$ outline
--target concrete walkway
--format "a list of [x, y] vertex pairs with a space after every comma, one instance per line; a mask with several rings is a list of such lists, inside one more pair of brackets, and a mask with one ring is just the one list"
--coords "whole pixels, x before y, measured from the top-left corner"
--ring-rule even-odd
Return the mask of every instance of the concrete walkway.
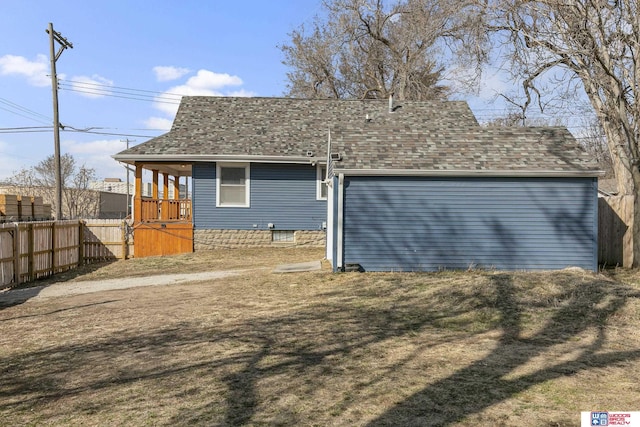
[[287, 273], [300, 272], [313, 271], [320, 270], [322, 266], [321, 265], [321, 261], [313, 261], [309, 262], [292, 264], [286, 264], [277, 266], [273, 271], [273, 273]]
[[251, 270], [231, 270], [181, 274], [170, 274], [139, 277], [132, 277], [91, 281], [62, 282], [44, 286], [37, 286], [26, 288], [0, 291], [0, 305], [13, 305], [33, 300], [97, 292], [109, 290], [126, 289], [136, 287], [167, 285], [213, 280], [231, 276], [239, 275]]
[[[266, 270], [266, 268], [253, 269], [233, 270], [178, 274], [169, 274], [111, 279], [86, 281], [72, 281], [56, 283], [49, 285], [9, 290], [0, 290], [0, 306], [7, 306], [50, 298], [97, 292], [132, 288], [136, 287], [169, 285], [213, 280], [231, 276], [235, 276], [258, 270]], [[321, 270], [321, 260], [302, 263], [280, 265], [274, 269], [272, 273], [288, 273]]]

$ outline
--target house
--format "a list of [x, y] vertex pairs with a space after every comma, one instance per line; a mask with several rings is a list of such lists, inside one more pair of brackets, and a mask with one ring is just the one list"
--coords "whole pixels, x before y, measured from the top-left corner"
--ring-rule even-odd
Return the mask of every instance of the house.
[[[136, 166], [136, 194], [134, 204], [136, 254], [161, 254], [214, 247], [265, 246], [287, 244], [325, 246], [335, 271], [353, 268], [369, 271], [420, 271], [450, 268], [551, 269], [577, 266], [589, 269], [597, 268], [597, 177], [601, 174], [565, 128], [481, 128], [465, 102], [434, 101], [428, 102], [365, 100], [306, 100], [283, 98], [184, 97], [170, 132], [115, 155], [115, 159]], [[163, 175], [165, 188], [182, 177], [191, 177], [192, 200], [159, 199], [159, 174]], [[153, 197], [142, 198], [142, 169], [153, 171]]]
[[[408, 102], [391, 106], [398, 114], [389, 114], [389, 102], [377, 100], [311, 100], [280, 98], [183, 97], [171, 130], [165, 134], [117, 154], [114, 159], [136, 166], [136, 185], [134, 211], [136, 254], [159, 255], [189, 250], [190, 239], [195, 250], [217, 247], [260, 246], [287, 244], [325, 246], [326, 238], [327, 209], [325, 177], [329, 129], [333, 126], [357, 129], [366, 121], [392, 121], [422, 128], [463, 124], [474, 126], [478, 123], [465, 102]], [[169, 194], [158, 187], [169, 187], [169, 181], [179, 182], [191, 177], [192, 200], [159, 198], [159, 194]], [[143, 169], [152, 171], [154, 192], [151, 198], [141, 197]]]

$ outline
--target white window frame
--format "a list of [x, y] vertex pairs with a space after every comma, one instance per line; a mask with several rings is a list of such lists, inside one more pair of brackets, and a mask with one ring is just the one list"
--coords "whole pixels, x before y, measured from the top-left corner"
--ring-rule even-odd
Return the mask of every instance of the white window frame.
[[[327, 189], [326, 193], [328, 196], [328, 185], [324, 182], [326, 174], [327, 165], [317, 164], [316, 183], [316, 200], [327, 200], [327, 196], [322, 196], [322, 190], [323, 184]], [[325, 174], [323, 175], [322, 171], [323, 167], [325, 170]]]
[[[250, 163], [216, 163], [216, 207], [224, 208], [231, 207], [239, 207], [250, 208]], [[220, 196], [221, 176], [221, 170], [226, 167], [235, 168], [245, 168], [245, 202], [241, 204], [221, 203]]]

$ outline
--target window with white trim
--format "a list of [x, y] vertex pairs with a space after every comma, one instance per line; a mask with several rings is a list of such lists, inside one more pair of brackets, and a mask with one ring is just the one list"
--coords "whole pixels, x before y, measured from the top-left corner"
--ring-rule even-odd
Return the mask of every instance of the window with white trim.
[[216, 207], [250, 207], [250, 167], [248, 163], [226, 164], [217, 163], [216, 168]]
[[326, 165], [322, 165], [318, 164], [317, 167], [317, 191], [316, 200], [327, 200], [328, 189], [327, 185], [324, 181], [326, 177], [327, 170]]

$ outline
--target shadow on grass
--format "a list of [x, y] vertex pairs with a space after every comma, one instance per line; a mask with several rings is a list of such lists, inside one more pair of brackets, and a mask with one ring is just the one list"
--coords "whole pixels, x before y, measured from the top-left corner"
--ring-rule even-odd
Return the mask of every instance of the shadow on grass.
[[85, 304], [58, 309], [43, 313], [24, 315], [0, 319], [0, 322], [7, 322], [22, 319], [41, 317], [60, 313], [75, 310], [87, 308], [116, 302], [119, 300], [107, 300], [100, 302]]
[[[561, 306], [538, 333], [528, 338], [520, 337], [521, 309], [509, 274], [501, 274], [492, 277], [496, 298], [486, 304], [494, 304], [501, 313], [500, 324], [502, 335], [498, 346], [488, 355], [444, 379], [432, 384], [401, 402], [372, 422], [368, 426], [388, 426], [392, 425], [415, 426], [435, 425], [442, 426], [459, 422], [469, 415], [478, 413], [490, 406], [503, 401], [537, 384], [590, 369], [609, 367], [640, 359], [640, 349], [625, 351], [598, 353], [604, 350], [604, 328], [608, 319], [625, 305], [628, 296], [611, 289], [611, 283], [595, 281], [568, 289], [557, 298]], [[582, 349], [581, 354], [571, 361], [564, 361], [529, 374], [513, 379], [504, 379], [507, 375], [551, 347], [568, 341], [587, 329], [595, 327], [599, 329], [599, 338], [589, 346]], [[636, 292], [633, 297], [640, 297]]]
[[[536, 334], [523, 338], [523, 311], [533, 303], [524, 301], [510, 274], [486, 274], [487, 285], [470, 294], [443, 291], [431, 295], [427, 301], [420, 292], [407, 290], [401, 279], [379, 290], [373, 285], [363, 290], [354, 285], [324, 295], [322, 299], [271, 315], [248, 315], [237, 321], [204, 327], [196, 322], [188, 322], [169, 328], [158, 328], [146, 333], [139, 330], [91, 342], [53, 346], [38, 351], [0, 359], [0, 413], [25, 410], [60, 399], [154, 382], [163, 384], [164, 393], [174, 393], [174, 399], [193, 399], [187, 407], [178, 406], [166, 419], [155, 420], [153, 424], [188, 425], [304, 424], [331, 411], [337, 416], [344, 414], [361, 399], [360, 393], [387, 381], [412, 361], [411, 352], [372, 374], [353, 361], [369, 355], [390, 339], [412, 335], [484, 308], [495, 310], [500, 316], [478, 328], [453, 332], [445, 327], [413, 353], [492, 330], [500, 331], [501, 337], [494, 349], [486, 356], [409, 396], [371, 422], [370, 426], [401, 425], [450, 425], [545, 381], [594, 368], [613, 366], [640, 359], [640, 349], [603, 352], [604, 326], [630, 299], [640, 297], [637, 293], [618, 284], [594, 278], [586, 283], [570, 283], [570, 277], [552, 299], [534, 301], [543, 309], [553, 311]], [[563, 361], [514, 379], [505, 377], [551, 347], [569, 341], [586, 330], [594, 327], [600, 330], [600, 336], [570, 361]], [[350, 386], [354, 397], [340, 397], [344, 390], [328, 388], [327, 393], [335, 393], [330, 407], [314, 408], [310, 401], [303, 411], [293, 405], [268, 412], [281, 399], [287, 399], [289, 393], [308, 398], [330, 378], [339, 382], [345, 375], [358, 381]], [[64, 379], [84, 375], [78, 370], [85, 366], [103, 370], [99, 375], [83, 377], [80, 383]], [[98, 402], [93, 410], [109, 410], [110, 401]], [[173, 355], [190, 352], [190, 357], [178, 359]], [[278, 385], [265, 393], [266, 382]]]

